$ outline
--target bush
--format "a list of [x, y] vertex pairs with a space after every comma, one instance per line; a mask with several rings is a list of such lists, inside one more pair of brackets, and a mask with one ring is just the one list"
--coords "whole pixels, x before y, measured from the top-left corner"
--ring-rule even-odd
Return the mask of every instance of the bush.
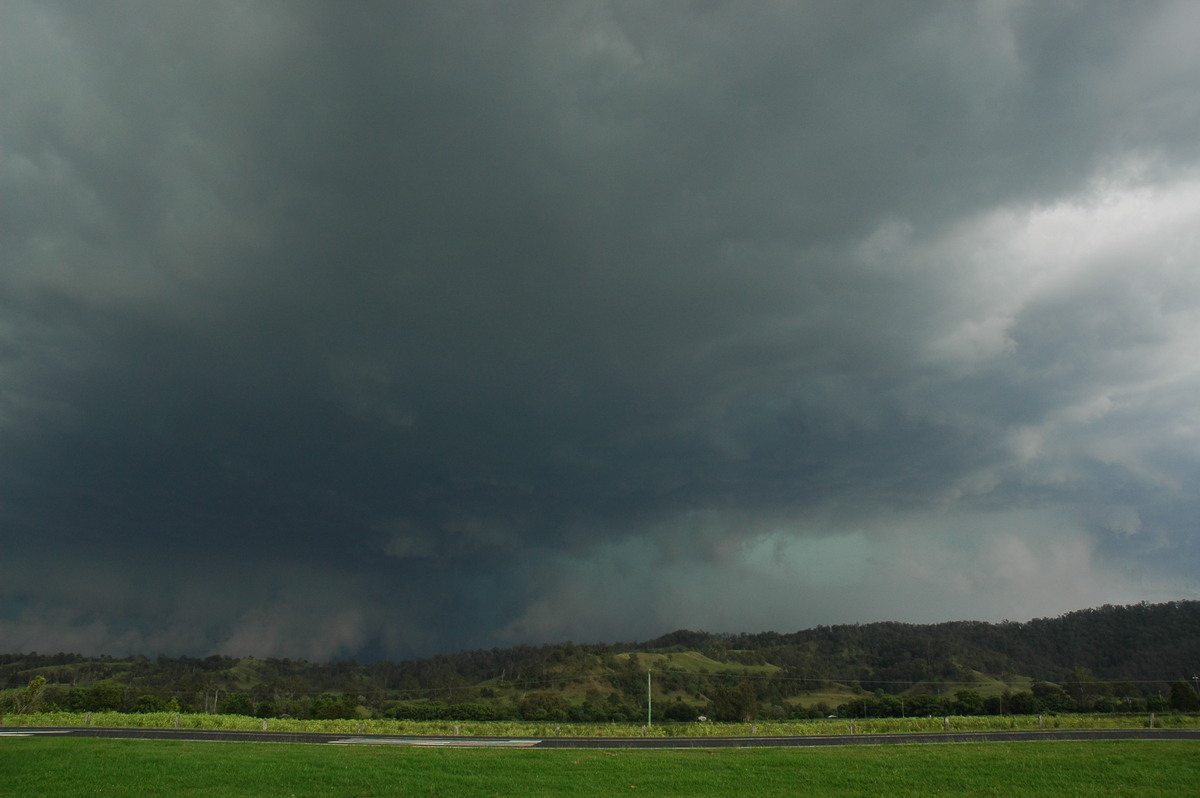
[[254, 716], [254, 707], [248, 697], [242, 693], [236, 693], [228, 696], [220, 705], [219, 712], [224, 714], [250, 716]]
[[134, 702], [133, 711], [137, 713], [146, 713], [163, 712], [168, 711], [168, 703], [159, 697], [147, 694], [141, 696]]
[[961, 715], [977, 715], [982, 714], [984, 708], [982, 696], [975, 690], [964, 689], [956, 692], [954, 701], [952, 707], [955, 713]]
[[42, 675], [37, 675], [30, 680], [26, 688], [8, 698], [8, 704], [15, 713], [31, 713], [39, 711], [46, 688], [46, 680]]
[[447, 707], [446, 712], [448, 719], [467, 721], [492, 721], [501, 719], [501, 714], [494, 705], [481, 703], [465, 702]]
[[447, 719], [448, 713], [448, 707], [444, 702], [430, 700], [401, 703], [389, 712], [392, 717], [403, 720], [418, 720], [422, 721]]
[[1071, 712], [1077, 709], [1076, 702], [1058, 685], [1047, 682], [1034, 682], [1031, 687], [1032, 693], [1038, 699], [1040, 711], [1048, 712]]
[[1006, 705], [1006, 710], [1011, 714], [1023, 714], [1028, 715], [1037, 714], [1041, 708], [1037, 698], [1031, 693], [1023, 691], [1019, 691], [1011, 695]]
[[1200, 696], [1192, 686], [1182, 679], [1171, 685], [1170, 698], [1170, 707], [1176, 711], [1187, 712], [1194, 712], [1200, 710]]
[[682, 722], [692, 722], [701, 714], [696, 708], [680, 700], [678, 700], [668, 705], [663, 714], [664, 719], [671, 721]]
[[552, 720], [568, 720], [569, 704], [559, 695], [542, 691], [537, 691], [526, 694], [517, 706], [522, 719], [539, 721]]
[[753, 685], [747, 681], [743, 681], [735, 687], [714, 686], [709, 692], [709, 703], [704, 714], [719, 721], [730, 722], [748, 722], [754, 719], [757, 714], [757, 703]]
[[941, 697], [927, 694], [908, 696], [905, 703], [905, 714], [911, 717], [918, 716], [943, 716], [949, 713], [948, 702], [942, 700]]
[[351, 719], [356, 717], [356, 706], [354, 701], [346, 696], [338, 696], [330, 694], [323, 694], [314, 700], [310, 709], [312, 717], [316, 719]]
[[123, 709], [125, 689], [120, 685], [109, 682], [100, 682], [86, 687], [74, 687], [68, 693], [63, 703], [66, 710], [76, 712], [119, 711]]

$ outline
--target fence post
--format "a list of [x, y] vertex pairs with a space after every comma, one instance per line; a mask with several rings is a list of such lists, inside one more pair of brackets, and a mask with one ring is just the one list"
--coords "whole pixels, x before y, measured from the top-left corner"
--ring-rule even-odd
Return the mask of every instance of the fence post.
[[87, 711], [85, 718], [85, 725], [90, 727], [92, 718], [92, 711]]
[[1155, 713], [1151, 712], [1149, 718], [1149, 728], [1153, 729], [1154, 727], [1154, 714]]
[[174, 718], [174, 728], [178, 729], [180, 726], [180, 715], [177, 713]]
[[266, 732], [268, 729], [268, 721], [267, 719], [263, 719], [262, 724], [262, 731]]
[[1043, 715], [1039, 713], [1038, 718], [1038, 726], [1039, 730], [1044, 730], [1044, 720]]
[[454, 724], [454, 732], [455, 736], [459, 736], [460, 734], [460, 724], [455, 723], [457, 724]]
[[945, 733], [950, 731], [950, 722], [948, 716], [944, 716], [943, 723]]

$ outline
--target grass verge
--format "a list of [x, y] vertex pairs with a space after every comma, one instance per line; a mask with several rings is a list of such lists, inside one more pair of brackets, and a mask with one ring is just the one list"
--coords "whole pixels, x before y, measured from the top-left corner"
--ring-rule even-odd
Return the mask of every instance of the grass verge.
[[1124, 741], [968, 744], [932, 746], [854, 746], [832, 749], [741, 749], [714, 751], [578, 751], [356, 747], [9, 737], [0, 739], [0, 795], [123, 796], [134, 794], [185, 796], [517, 796], [609, 795], [668, 796], [791, 796], [799, 794], [830, 796], [1040, 796], [1101, 798], [1127, 795], [1193, 796], [1200, 792], [1200, 748], [1195, 743], [1172, 741]]
[[[920, 718], [826, 719], [803, 721], [759, 721], [755, 723], [663, 723], [644, 728], [636, 723], [590, 723], [502, 721], [406, 721], [390, 719], [332, 720], [268, 719], [267, 731], [349, 734], [395, 735], [533, 737], [639, 737], [783, 736], [942, 732], [1039, 730], [1037, 715], [1006, 715], [1002, 716], [961, 716]], [[89, 725], [100, 727], [174, 728], [178, 717], [178, 728], [250, 731], [263, 731], [263, 719], [233, 715], [94, 712]], [[1151, 721], [1149, 715], [1093, 714], [1044, 715], [1041, 726], [1048, 730], [1147, 728]], [[3, 728], [26, 726], [83, 726], [88, 722], [86, 713], [53, 712], [3, 715]], [[1154, 717], [1155, 728], [1200, 728], [1200, 715], [1166, 714]]]

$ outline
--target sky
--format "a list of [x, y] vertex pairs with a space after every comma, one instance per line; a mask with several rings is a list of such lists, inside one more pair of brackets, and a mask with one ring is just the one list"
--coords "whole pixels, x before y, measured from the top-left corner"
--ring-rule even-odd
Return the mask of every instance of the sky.
[[752, 632], [874, 621], [1025, 620], [1101, 605], [1200, 598], [1200, 23], [1196, 2], [724, 2], [720, 0], [491, 2], [6, 0], [0, 17], [0, 651], [394, 659], [527, 643], [635, 641], [677, 630]]

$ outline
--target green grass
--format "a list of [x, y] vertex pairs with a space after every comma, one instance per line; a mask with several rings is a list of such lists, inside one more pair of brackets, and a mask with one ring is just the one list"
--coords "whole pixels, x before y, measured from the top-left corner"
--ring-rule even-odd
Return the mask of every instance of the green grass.
[[[780, 667], [768, 664], [760, 665], [749, 665], [733, 662], [724, 662], [715, 660], [695, 651], [660, 653], [636, 652], [639, 668], [651, 668], [658, 671], [670, 670], [688, 673], [706, 674], [721, 673], [744, 674], [772, 674], [782, 671]], [[627, 661], [632, 654], [624, 653], [614, 655], [617, 660]]]
[[[643, 735], [642, 723], [589, 723], [504, 721], [405, 721], [390, 719], [342, 720], [269, 719], [268, 731], [388, 735], [543, 737], [635, 737]], [[754, 723], [657, 723], [645, 730], [648, 736], [671, 737], [841, 735], [853, 732], [860, 734], [885, 733], [943, 732], [946, 726], [942, 717], [850, 719], [827, 719], [784, 721], [760, 720]], [[1093, 714], [1046, 715], [1042, 721], [1046, 730], [1145, 728], [1149, 725], [1149, 715]], [[950, 716], [950, 731], [1038, 730], [1037, 715], [1007, 715], [1003, 716]], [[174, 728], [175, 713], [142, 713], [94, 712], [90, 725], [100, 727]], [[180, 714], [179, 728], [262, 731], [262, 719], [232, 715]], [[84, 713], [55, 712], [4, 715], [2, 728], [25, 726], [84, 726], [87, 718]], [[1200, 715], [1160, 714], [1155, 717], [1156, 728], [1200, 728]]]
[[742, 749], [711, 751], [573, 751], [310, 746], [283, 744], [192, 743], [38, 737], [0, 739], [0, 795], [107, 796], [150, 795], [191, 796], [561, 796], [565, 795], [746, 796], [1002, 796], [1194, 796], [1200, 792], [1200, 744], [1174, 741], [1121, 741], [885, 746], [803, 749]]
[[904, 692], [911, 695], [931, 694], [940, 689], [951, 698], [958, 689], [973, 690], [985, 698], [1002, 695], [1006, 691], [1016, 692], [1021, 691], [1030, 692], [1034, 680], [1026, 676], [1013, 675], [1006, 679], [997, 678], [979, 671], [971, 671], [971, 680], [948, 685], [931, 682], [917, 682]]

